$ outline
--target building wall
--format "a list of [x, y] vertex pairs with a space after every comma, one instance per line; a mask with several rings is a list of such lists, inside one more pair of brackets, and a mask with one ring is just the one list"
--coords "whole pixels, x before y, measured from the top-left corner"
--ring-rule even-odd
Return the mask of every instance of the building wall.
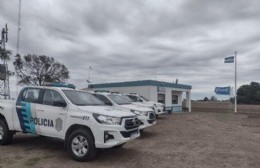
[[157, 91], [157, 87], [153, 86], [149, 86], [150, 90], [150, 97], [148, 99], [152, 101], [158, 102]]

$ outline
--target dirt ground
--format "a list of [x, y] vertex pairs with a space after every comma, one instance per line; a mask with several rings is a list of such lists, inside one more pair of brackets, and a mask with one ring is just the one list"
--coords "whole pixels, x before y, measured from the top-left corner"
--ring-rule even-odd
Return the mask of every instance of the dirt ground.
[[185, 113], [165, 115], [160, 118], [155, 126], [147, 129], [138, 140], [127, 143], [123, 148], [115, 149], [103, 150], [99, 152], [97, 159], [91, 162], [83, 163], [76, 162], [72, 160], [63, 148], [63, 144], [60, 140], [43, 137], [37, 137], [29, 135], [16, 135], [13, 144], [9, 146], [0, 146], [0, 168], [13, 167], [40, 167], [61, 168], [65, 167], [76, 168], [81, 167], [94, 168], [118, 168], [122, 167], [133, 168], [162, 168], [166, 167], [173, 168], [225, 168], [260, 168], [260, 114], [254, 114], [249, 115], [245, 114], [239, 114], [234, 116], [226, 113], [209, 113], [195, 112], [193, 113]]

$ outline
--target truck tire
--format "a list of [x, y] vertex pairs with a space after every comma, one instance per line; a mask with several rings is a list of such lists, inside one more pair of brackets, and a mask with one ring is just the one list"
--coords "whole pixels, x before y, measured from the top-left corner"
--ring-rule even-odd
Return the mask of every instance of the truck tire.
[[94, 139], [90, 131], [86, 129], [80, 129], [73, 131], [69, 136], [67, 146], [68, 144], [67, 148], [69, 153], [74, 160], [82, 162], [85, 161], [90, 161], [94, 159], [97, 153], [97, 148], [96, 150]]
[[13, 133], [11, 132], [10, 131], [7, 124], [4, 120], [0, 119], [0, 145], [6, 145], [12, 142], [13, 138]]

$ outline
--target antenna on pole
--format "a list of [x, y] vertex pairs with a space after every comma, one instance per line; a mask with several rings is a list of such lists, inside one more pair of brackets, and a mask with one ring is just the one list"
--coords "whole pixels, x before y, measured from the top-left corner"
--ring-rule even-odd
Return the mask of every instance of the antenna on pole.
[[0, 41], [0, 45], [1, 53], [3, 57], [1, 59], [3, 60], [3, 64], [0, 64], [1, 65], [0, 72], [0, 80], [4, 81], [3, 82], [0, 87], [0, 95], [4, 97], [4, 99], [10, 99], [10, 94], [9, 81], [9, 77], [11, 74], [12, 73], [8, 70], [8, 66], [7, 62], [10, 52], [11, 51], [7, 51], [5, 47], [6, 47], [6, 43], [8, 42], [8, 29], [7, 24], [4, 25], [6, 26], [2, 29]]
[[[21, 5], [22, 1], [20, 0], [19, 0], [18, 5], [18, 16], [17, 31], [17, 37], [16, 52], [16, 58], [20, 57], [19, 53], [20, 45], [20, 39], [21, 23], [21, 7], [22, 3]], [[16, 76], [16, 85], [15, 92], [18, 97], [18, 76]]]
[[20, 41], [20, 37], [21, 25], [21, 0], [19, 0], [18, 13], [18, 22], [17, 33], [17, 37], [16, 52], [16, 57], [19, 53], [19, 51], [20, 43], [19, 45]]
[[93, 67], [89, 66], [89, 72], [88, 77], [88, 81], [91, 82], [90, 77], [90, 75], [92, 68]]

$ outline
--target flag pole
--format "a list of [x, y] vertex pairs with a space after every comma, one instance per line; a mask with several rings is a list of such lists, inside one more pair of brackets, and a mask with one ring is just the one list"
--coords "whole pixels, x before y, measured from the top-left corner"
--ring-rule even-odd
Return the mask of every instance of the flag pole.
[[90, 83], [90, 76], [91, 66], [89, 66], [89, 70], [88, 79]]
[[235, 95], [234, 93], [235, 97], [235, 106], [234, 113], [237, 113], [237, 51], [235, 51]]

